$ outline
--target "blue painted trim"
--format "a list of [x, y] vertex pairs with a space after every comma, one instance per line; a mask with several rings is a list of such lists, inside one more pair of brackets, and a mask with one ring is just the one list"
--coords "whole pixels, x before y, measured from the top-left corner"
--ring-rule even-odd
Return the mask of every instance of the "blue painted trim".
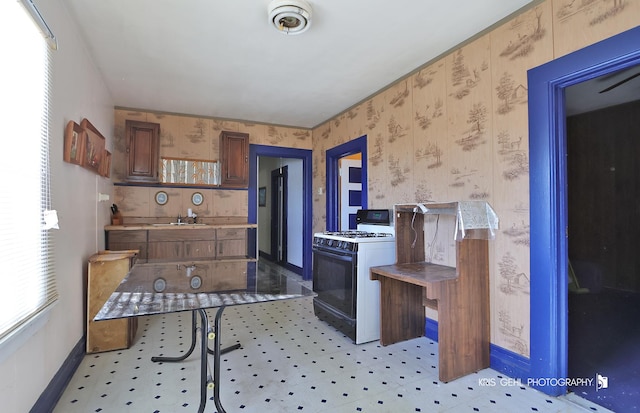
[[49, 413], [53, 411], [56, 405], [83, 359], [85, 355], [85, 351], [86, 343], [84, 335], [71, 351], [57, 372], [31, 409], [29, 413]]
[[434, 342], [438, 342], [438, 321], [434, 320], [427, 317], [425, 319], [425, 336], [430, 339], [436, 341]]
[[247, 261], [247, 288], [252, 289], [258, 288], [257, 287], [257, 262], [253, 261], [249, 261], [248, 263]]
[[[312, 191], [312, 151], [303, 149], [251, 144], [249, 158], [250, 158], [249, 171], [248, 204], [248, 223], [257, 223], [257, 200], [258, 156], [302, 159], [303, 163], [303, 232], [302, 236], [303, 250], [302, 276], [304, 280], [312, 280], [312, 256], [311, 247], [313, 235], [313, 231], [312, 220], [313, 216]], [[256, 245], [252, 245], [253, 250], [258, 249]], [[258, 240], [253, 240], [255, 244]]]
[[[524, 384], [526, 380], [529, 376], [530, 366], [530, 359], [494, 344], [490, 344], [490, 367], [495, 370], [504, 374], [507, 376], [521, 379]], [[438, 341], [438, 322], [425, 316], [425, 336], [431, 340]]]
[[330, 231], [334, 231], [338, 230], [339, 214], [339, 187], [338, 162], [340, 158], [358, 153], [361, 153], [362, 159], [362, 165], [361, 178], [363, 183], [362, 188], [362, 197], [361, 204], [362, 208], [368, 208], [368, 182], [367, 159], [367, 136], [365, 135], [340, 145], [326, 151], [326, 230]]
[[[284, 268], [298, 275], [303, 276], [303, 268], [302, 268], [290, 263], [286, 263], [282, 264], [277, 264], [275, 265], [280, 265]], [[270, 254], [263, 251], [259, 251], [259, 255], [260, 257], [272, 262], [275, 263], [275, 258]]]
[[526, 383], [526, 378], [528, 378], [531, 367], [530, 364], [530, 359], [494, 344], [490, 344], [490, 365], [492, 369], [502, 373], [510, 377], [521, 379], [523, 383]]
[[[567, 280], [568, 256], [566, 232], [568, 222], [566, 184], [566, 146], [564, 104], [564, 88], [591, 79], [622, 69], [640, 64], [640, 26], [528, 71], [529, 99], [529, 120], [530, 130], [529, 145], [530, 167], [530, 270], [531, 288], [530, 323], [531, 327], [530, 348], [530, 378], [567, 378], [568, 326], [567, 314], [568, 286]], [[540, 391], [554, 396], [566, 393], [566, 387], [535, 387]]]

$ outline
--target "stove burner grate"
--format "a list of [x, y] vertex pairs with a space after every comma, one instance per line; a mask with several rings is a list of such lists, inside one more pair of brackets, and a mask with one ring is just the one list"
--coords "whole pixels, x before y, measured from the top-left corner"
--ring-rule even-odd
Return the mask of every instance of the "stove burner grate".
[[350, 231], [327, 231], [323, 233], [326, 235], [337, 236], [347, 238], [368, 238], [387, 237], [391, 237], [394, 235], [390, 233], [382, 233], [362, 231], [352, 230]]

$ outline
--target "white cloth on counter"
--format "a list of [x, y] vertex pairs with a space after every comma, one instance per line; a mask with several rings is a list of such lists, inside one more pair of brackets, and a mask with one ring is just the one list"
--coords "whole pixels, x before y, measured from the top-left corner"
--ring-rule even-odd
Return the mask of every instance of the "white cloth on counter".
[[[495, 232], [498, 228], [499, 222], [498, 216], [489, 204], [485, 201], [461, 201], [457, 203], [455, 240], [460, 241], [465, 238], [474, 238], [489, 239], [493, 240], [495, 237]], [[488, 230], [481, 233], [476, 233], [472, 236], [467, 235], [467, 230], [484, 229]]]

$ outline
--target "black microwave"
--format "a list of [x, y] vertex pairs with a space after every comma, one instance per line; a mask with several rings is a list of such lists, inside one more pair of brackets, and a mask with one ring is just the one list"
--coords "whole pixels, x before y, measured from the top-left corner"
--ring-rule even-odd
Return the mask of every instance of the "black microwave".
[[357, 211], [356, 220], [356, 224], [364, 224], [387, 225], [387, 226], [391, 225], [391, 221], [392, 215], [391, 210], [385, 209], [361, 209]]

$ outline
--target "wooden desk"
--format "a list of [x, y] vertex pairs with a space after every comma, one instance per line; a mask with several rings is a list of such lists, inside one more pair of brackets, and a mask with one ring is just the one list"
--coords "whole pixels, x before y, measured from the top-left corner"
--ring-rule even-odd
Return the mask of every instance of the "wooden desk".
[[425, 335], [425, 315], [424, 306], [437, 307], [438, 313], [438, 331], [439, 377], [440, 381], [447, 382], [490, 366], [490, 331], [488, 241], [481, 239], [465, 239], [456, 243], [456, 268], [422, 262], [416, 262], [374, 267], [370, 269], [371, 279], [381, 281], [381, 342], [383, 346]]

